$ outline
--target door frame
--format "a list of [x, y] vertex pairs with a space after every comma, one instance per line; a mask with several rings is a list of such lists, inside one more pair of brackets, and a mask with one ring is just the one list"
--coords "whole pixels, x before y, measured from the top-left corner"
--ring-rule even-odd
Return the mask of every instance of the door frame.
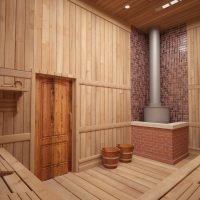
[[36, 135], [35, 131], [36, 125], [36, 81], [37, 77], [57, 78], [63, 79], [66, 80], [71, 81], [72, 85], [72, 120], [71, 124], [72, 128], [71, 134], [72, 138], [72, 172], [77, 172], [78, 170], [77, 146], [78, 147], [77, 141], [77, 137], [78, 129], [77, 131], [78, 124], [76, 119], [77, 111], [76, 107], [77, 93], [77, 79], [75, 78], [61, 76], [55, 75], [50, 75], [41, 73], [37, 73], [33, 71], [32, 72], [32, 77], [31, 96], [32, 103], [31, 106], [31, 128], [30, 155], [30, 168], [31, 172], [35, 173], [35, 164], [36, 166], [35, 159], [35, 150], [36, 144], [35, 139]]

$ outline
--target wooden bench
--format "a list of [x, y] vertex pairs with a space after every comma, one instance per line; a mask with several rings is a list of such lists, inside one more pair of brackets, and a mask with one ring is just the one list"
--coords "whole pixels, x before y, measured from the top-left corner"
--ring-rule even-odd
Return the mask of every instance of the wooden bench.
[[4, 149], [0, 147], [0, 200], [59, 200], [60, 198], [53, 193], [33, 174], [19, 162], [9, 153]]
[[140, 197], [139, 200], [160, 200], [158, 199], [166, 200], [170, 200], [179, 199], [179, 200], [183, 199], [196, 200], [200, 198], [200, 156], [199, 156], [194, 159], [176, 171], [166, 178], [160, 183]]

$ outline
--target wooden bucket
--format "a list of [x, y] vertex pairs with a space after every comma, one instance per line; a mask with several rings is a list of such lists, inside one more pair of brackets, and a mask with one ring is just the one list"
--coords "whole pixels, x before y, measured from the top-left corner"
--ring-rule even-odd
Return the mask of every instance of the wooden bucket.
[[106, 147], [102, 149], [102, 162], [103, 166], [107, 168], [112, 169], [116, 168], [118, 165], [119, 158], [120, 154], [120, 149], [116, 147]]
[[121, 162], [128, 163], [132, 161], [132, 157], [134, 146], [131, 144], [118, 144], [117, 146], [120, 150], [120, 159], [119, 159]]

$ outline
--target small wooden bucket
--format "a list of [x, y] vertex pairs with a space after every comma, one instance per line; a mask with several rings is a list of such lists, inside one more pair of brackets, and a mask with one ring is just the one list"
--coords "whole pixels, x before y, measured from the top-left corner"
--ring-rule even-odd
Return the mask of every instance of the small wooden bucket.
[[119, 159], [121, 162], [128, 163], [132, 161], [132, 157], [134, 146], [131, 144], [118, 144], [117, 146], [120, 150], [120, 159]]
[[120, 149], [116, 147], [106, 147], [102, 149], [102, 162], [103, 166], [107, 168], [112, 169], [116, 168], [118, 165], [119, 158], [120, 154]]

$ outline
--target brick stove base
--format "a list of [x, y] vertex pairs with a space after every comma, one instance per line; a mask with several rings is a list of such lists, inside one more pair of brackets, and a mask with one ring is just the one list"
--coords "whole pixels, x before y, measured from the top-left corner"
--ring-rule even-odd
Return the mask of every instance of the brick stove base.
[[169, 164], [174, 164], [178, 162], [188, 156], [188, 127], [186, 127], [175, 129], [166, 129], [156, 128], [137, 126], [133, 126], [132, 131], [132, 139], [134, 146], [134, 154], [162, 162]]

